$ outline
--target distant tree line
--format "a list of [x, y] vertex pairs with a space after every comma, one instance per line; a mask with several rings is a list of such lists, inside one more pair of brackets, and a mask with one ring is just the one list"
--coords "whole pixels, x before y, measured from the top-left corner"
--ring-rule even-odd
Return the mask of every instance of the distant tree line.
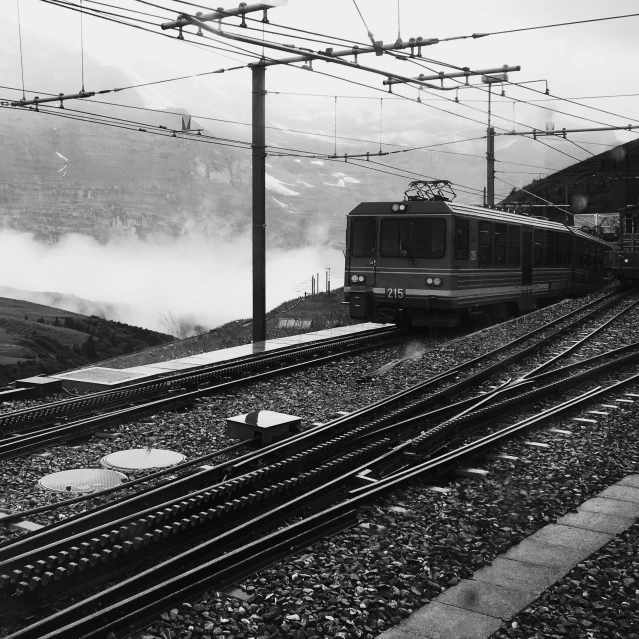
[[40, 374], [52, 374], [66, 370], [85, 366], [98, 361], [109, 359], [173, 341], [174, 337], [143, 328], [101, 318], [96, 316], [84, 317], [76, 317], [66, 316], [47, 321], [44, 317], [37, 319], [36, 323], [62, 329], [68, 329], [86, 335], [86, 339], [78, 335], [79, 340], [70, 346], [68, 333], [63, 335], [54, 330], [38, 331], [22, 339], [19, 344], [31, 353], [24, 360], [17, 363], [0, 365], [0, 387], [14, 380]]

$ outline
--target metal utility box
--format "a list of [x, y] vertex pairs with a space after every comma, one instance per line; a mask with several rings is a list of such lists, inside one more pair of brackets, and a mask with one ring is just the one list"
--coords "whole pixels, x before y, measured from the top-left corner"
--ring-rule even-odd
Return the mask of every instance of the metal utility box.
[[301, 423], [300, 417], [279, 413], [267, 410], [262, 410], [227, 418], [227, 435], [231, 438], [243, 440], [260, 440], [262, 445], [268, 445], [279, 439], [289, 436], [293, 427], [299, 427]]

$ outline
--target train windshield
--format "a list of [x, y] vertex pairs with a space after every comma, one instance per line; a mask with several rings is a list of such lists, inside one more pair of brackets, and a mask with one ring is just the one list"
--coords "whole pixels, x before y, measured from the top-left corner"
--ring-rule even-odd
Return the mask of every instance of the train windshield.
[[376, 218], [354, 218], [352, 222], [352, 233], [351, 252], [354, 257], [370, 257], [373, 253], [373, 251], [376, 246]]
[[381, 231], [381, 255], [385, 257], [434, 258], [441, 258], [445, 257], [446, 239], [446, 220], [442, 218], [387, 218], [382, 220]]

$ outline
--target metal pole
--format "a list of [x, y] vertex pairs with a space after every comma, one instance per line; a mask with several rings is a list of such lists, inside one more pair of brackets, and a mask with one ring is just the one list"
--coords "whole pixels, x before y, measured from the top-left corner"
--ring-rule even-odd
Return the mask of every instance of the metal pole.
[[265, 159], [266, 155], [265, 142], [265, 67], [259, 64], [252, 67], [252, 246], [253, 304], [253, 343], [266, 340], [265, 263]]
[[487, 202], [488, 208], [494, 208], [495, 204], [494, 196], [495, 174], [494, 135], [494, 128], [491, 127], [491, 94], [492, 84], [489, 83], [488, 100], [488, 116], [487, 139]]

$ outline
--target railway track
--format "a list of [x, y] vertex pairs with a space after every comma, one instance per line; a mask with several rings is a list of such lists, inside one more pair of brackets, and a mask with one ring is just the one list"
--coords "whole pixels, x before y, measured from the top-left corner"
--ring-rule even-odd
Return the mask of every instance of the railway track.
[[[543, 347], [556, 348], [571, 330], [589, 328], [578, 347], [566, 347], [561, 356], [575, 358], [577, 352], [607, 330], [634, 305], [613, 294], [554, 321], [502, 347], [375, 404], [280, 443], [156, 489], [151, 490], [0, 547], [0, 591], [5, 607], [29, 609], [53, 601], [59, 592], [74, 593], [129, 570], [134, 555], [138, 564], [171, 553], [171, 558], [62, 611], [13, 635], [17, 637], [53, 637], [72, 615], [89, 615], [72, 631], [86, 634], [59, 634], [54, 636], [108, 636], [89, 629], [96, 610], [117, 610], [117, 621], [100, 612], [101, 628], [113, 628], [114, 638], [128, 634], [126, 605], [117, 602], [134, 596], [137, 603], [144, 599], [139, 589], [156, 579], [155, 600], [168, 607], [161, 587], [178, 589], [172, 601], [182, 600], [197, 587], [189, 584], [186, 591], [176, 588], [185, 566], [194, 566], [188, 573], [199, 584], [194, 572], [202, 562], [214, 569], [215, 579], [206, 578], [206, 587], [221, 587], [227, 574], [236, 581], [244, 565], [254, 568], [279, 558], [277, 548], [302, 547], [322, 533], [348, 525], [359, 501], [433, 469], [429, 465], [434, 454], [516, 405], [525, 405], [577, 386], [587, 380], [636, 362], [639, 344], [630, 344], [547, 371], [559, 361], [556, 352], [520, 378], [517, 384], [503, 384], [492, 392], [466, 397], [451, 406], [445, 404], [514, 365], [519, 366]], [[581, 394], [580, 399], [563, 403], [546, 417], [575, 409], [597, 395]], [[271, 532], [284, 522], [289, 524], [282, 531]], [[301, 515], [305, 517], [291, 526], [290, 519]], [[496, 446], [495, 438], [485, 441], [485, 446]], [[323, 510], [326, 504], [337, 501], [339, 505]], [[448, 453], [439, 456], [451, 463]], [[631, 376], [623, 383], [631, 383], [637, 376]], [[527, 429], [541, 422], [532, 420]], [[549, 383], [553, 376], [563, 381]], [[586, 326], [597, 320], [599, 327]]]
[[407, 331], [391, 327], [386, 327], [344, 338], [335, 338], [314, 344], [298, 346], [281, 350], [274, 354], [265, 354], [227, 363], [204, 366], [185, 372], [167, 374], [159, 379], [132, 384], [117, 390], [94, 393], [80, 397], [11, 412], [0, 414], [0, 459], [7, 459], [39, 450], [54, 444], [88, 436], [103, 428], [107, 428], [162, 411], [188, 406], [206, 396], [227, 390], [241, 384], [256, 382], [277, 374], [289, 373], [347, 356], [354, 355], [403, 338]]

